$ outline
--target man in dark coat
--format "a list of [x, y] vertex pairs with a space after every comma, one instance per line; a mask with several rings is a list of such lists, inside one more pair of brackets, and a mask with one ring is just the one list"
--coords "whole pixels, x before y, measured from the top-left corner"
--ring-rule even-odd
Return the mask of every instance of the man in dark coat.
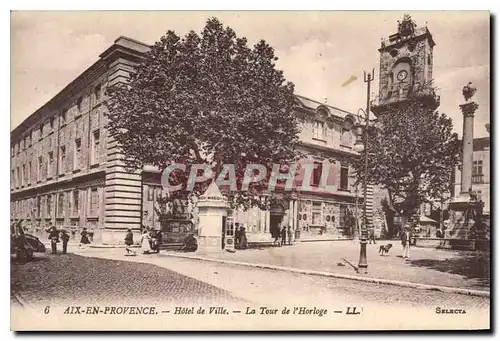
[[62, 248], [62, 253], [65, 254], [67, 253], [67, 248], [70, 237], [66, 230], [62, 230], [61, 232]]
[[51, 242], [52, 255], [53, 254], [57, 254], [57, 244], [59, 241], [59, 234], [57, 229], [56, 226], [52, 226], [46, 231], [49, 233], [49, 237], [48, 238]]
[[125, 238], [125, 243], [126, 247], [127, 255], [130, 255], [131, 254], [135, 256], [136, 254], [136, 252], [130, 249], [133, 244], [133, 234], [131, 229], [128, 229]]
[[156, 233], [157, 245], [157, 252], [159, 253], [161, 245], [162, 245], [163, 241], [163, 234], [161, 229], [162, 228], [158, 229]]
[[285, 245], [286, 243], [287, 233], [287, 229], [286, 225], [283, 225], [282, 229], [281, 230], [281, 245]]

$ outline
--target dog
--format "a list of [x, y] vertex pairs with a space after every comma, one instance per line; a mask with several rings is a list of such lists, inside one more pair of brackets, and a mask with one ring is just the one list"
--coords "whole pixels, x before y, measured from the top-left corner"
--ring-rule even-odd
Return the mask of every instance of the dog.
[[387, 255], [392, 247], [392, 244], [389, 244], [385, 245], [381, 245], [379, 249], [379, 254], [382, 255]]

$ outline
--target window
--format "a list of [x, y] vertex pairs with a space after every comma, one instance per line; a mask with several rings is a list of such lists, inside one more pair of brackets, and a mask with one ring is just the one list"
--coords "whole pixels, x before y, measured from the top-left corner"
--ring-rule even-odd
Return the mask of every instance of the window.
[[82, 101], [83, 101], [82, 97], [80, 97], [77, 102], [77, 108], [79, 113], [81, 112], [82, 108]]
[[348, 178], [349, 170], [348, 165], [341, 165], [340, 178], [340, 185], [339, 189], [342, 190], [348, 190]]
[[54, 127], [54, 117], [51, 117], [49, 123], [50, 121], [50, 129], [52, 130]]
[[21, 186], [24, 186], [27, 182], [26, 176], [27, 176], [26, 172], [26, 168], [25, 165], [22, 165], [21, 174]]
[[66, 171], [66, 148], [65, 146], [61, 146], [60, 148], [59, 161], [59, 172], [60, 174], [64, 174]]
[[67, 191], [65, 197], [67, 198], [68, 204], [68, 211], [71, 215], [72, 209], [71, 192], [72, 191]]
[[477, 160], [479, 161], [473, 161], [472, 178], [472, 182], [475, 183], [483, 183], [483, 167], [482, 160]]
[[66, 123], [67, 109], [64, 109], [61, 114], [60, 119], [61, 124], [60, 122], [61, 125], [67, 124]]
[[18, 167], [16, 167], [17, 171], [16, 169], [17, 175], [17, 182], [16, 180], [17, 187], [19, 187], [21, 183], [20, 168]]
[[316, 139], [321, 140], [325, 140], [326, 138], [325, 126], [323, 122], [317, 121], [316, 120], [313, 124], [313, 138]]
[[93, 217], [98, 216], [99, 205], [98, 198], [98, 192], [97, 188], [92, 188], [91, 191], [90, 206], [90, 210], [89, 215]]
[[32, 144], [32, 132], [31, 130], [28, 136], [28, 146], [31, 146]]
[[100, 134], [99, 130], [96, 130], [93, 134], [91, 153], [91, 165], [94, 165], [99, 163], [99, 159], [100, 139]]
[[37, 197], [36, 198], [36, 214], [35, 212], [36, 218], [40, 218], [41, 214], [41, 197], [39, 196]]
[[44, 157], [40, 156], [38, 158], [38, 168], [37, 177], [37, 181], [41, 181], [42, 180], [43, 172], [43, 158]]
[[73, 190], [73, 210], [72, 215], [75, 216], [79, 216], [80, 214], [79, 196], [79, 190]]
[[94, 90], [95, 102], [95, 104], [96, 102], [97, 104], [101, 97], [101, 86], [100, 84], [96, 86]]
[[32, 167], [32, 163], [30, 160], [28, 163], [28, 168], [27, 179], [28, 184], [31, 184]]
[[341, 142], [341, 146], [345, 147], [352, 148], [352, 129], [354, 124], [353, 123], [351, 119], [347, 118], [344, 122], [342, 129]]
[[321, 202], [313, 202], [312, 213], [312, 225], [321, 225], [322, 223], [321, 215], [322, 209]]
[[340, 203], [339, 218], [339, 225], [343, 228], [344, 228], [346, 224], [345, 223], [346, 218], [347, 214], [347, 205], [341, 204]]
[[47, 217], [51, 217], [52, 213], [52, 196], [53, 195], [49, 194], [46, 199], [46, 209]]
[[75, 140], [74, 157], [74, 169], [80, 169], [81, 163], [81, 139], [79, 138]]
[[14, 188], [15, 188], [16, 183], [15, 182], [15, 172], [13, 168], [11, 171], [11, 187]]
[[322, 163], [320, 162], [314, 162], [315, 168], [313, 169], [313, 173], [312, 186], [319, 186], [321, 178], [322, 168]]
[[343, 128], [342, 130], [341, 145], [345, 147], [351, 147], [351, 143], [352, 139], [351, 140], [352, 135], [350, 130]]
[[48, 157], [47, 172], [47, 178], [51, 178], [53, 174], [53, 170], [54, 162], [53, 157], [53, 153], [52, 151], [48, 153]]
[[44, 126], [43, 128], [43, 122], [40, 126], [40, 134], [39, 138], [41, 139], [43, 136], [43, 130]]
[[57, 217], [64, 217], [65, 214], [64, 209], [65, 193], [59, 193], [58, 196]]
[[477, 200], [480, 201], [482, 201], [481, 194], [482, 196], [482, 191], [480, 190], [475, 190], [471, 192], [477, 196]]

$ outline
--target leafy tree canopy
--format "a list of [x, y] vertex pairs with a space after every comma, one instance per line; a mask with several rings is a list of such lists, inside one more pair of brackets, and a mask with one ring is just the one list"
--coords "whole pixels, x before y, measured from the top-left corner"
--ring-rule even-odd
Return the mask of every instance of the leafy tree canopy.
[[[191, 31], [183, 39], [170, 30], [160, 38], [137, 66], [128, 83], [111, 89], [108, 103], [109, 117], [109, 131], [123, 148], [128, 168], [139, 168], [145, 165], [153, 165], [162, 170], [172, 163], [182, 163], [188, 167], [193, 164], [207, 163], [218, 172], [223, 164], [235, 164], [236, 170], [244, 168], [247, 163], [270, 165], [276, 163], [284, 165], [296, 161], [299, 127], [298, 118], [294, 113], [294, 85], [285, 80], [282, 71], [276, 69], [275, 62], [277, 58], [272, 47], [262, 40], [250, 48], [246, 38], [239, 38], [231, 28], [225, 27], [217, 18], [210, 18], [200, 34]], [[248, 194], [243, 192], [241, 201], [246, 201], [257, 184], [250, 187]], [[182, 175], [175, 172], [170, 180], [183, 182]], [[194, 188], [198, 194], [206, 188], [206, 184]]]
[[434, 199], [440, 198], [450, 187], [451, 176], [460, 157], [460, 144], [456, 133], [452, 132], [452, 121], [444, 114], [428, 109], [418, 98], [414, 97], [394, 111], [380, 115], [375, 126], [369, 129], [369, 141], [359, 160], [355, 165], [355, 171], [358, 175], [359, 182], [363, 179], [365, 153], [368, 153], [368, 181], [379, 185], [388, 190], [390, 203], [396, 211], [408, 216], [416, 213], [421, 203]]

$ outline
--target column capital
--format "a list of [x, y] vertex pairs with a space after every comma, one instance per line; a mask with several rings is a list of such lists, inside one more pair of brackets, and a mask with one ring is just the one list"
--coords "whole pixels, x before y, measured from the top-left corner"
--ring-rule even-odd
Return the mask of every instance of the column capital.
[[475, 112], [478, 108], [478, 104], [475, 102], [469, 102], [459, 106], [461, 110], [464, 117], [474, 117]]

